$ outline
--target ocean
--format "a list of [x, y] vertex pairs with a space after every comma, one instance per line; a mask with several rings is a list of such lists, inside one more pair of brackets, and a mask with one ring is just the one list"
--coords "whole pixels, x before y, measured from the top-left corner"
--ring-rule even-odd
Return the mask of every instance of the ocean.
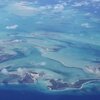
[[3, 90], [0, 90], [0, 100], [100, 100], [100, 95], [82, 95], [84, 96], [76, 95], [78, 96], [74, 95], [65, 95], [67, 94], [63, 95], [64, 94], [60, 95], [61, 94], [57, 95], [50, 95], [39, 92], [33, 91], [34, 92], [30, 92], [26, 91], [27, 92], [23, 91], [17, 91], [5, 90], [7, 91]]
[[100, 0], [0, 0], [0, 100], [100, 100]]

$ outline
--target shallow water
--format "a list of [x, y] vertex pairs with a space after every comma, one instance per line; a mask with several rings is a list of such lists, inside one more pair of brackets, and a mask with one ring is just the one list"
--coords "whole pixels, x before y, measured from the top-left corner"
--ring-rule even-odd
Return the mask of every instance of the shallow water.
[[[64, 96], [63, 100], [67, 97], [64, 95], [73, 95], [77, 96], [84, 95], [100, 95], [100, 27], [99, 29], [100, 23], [100, 0], [86, 0], [82, 1], [78, 0], [37, 0], [0, 0], [0, 59], [0, 91], [2, 95], [7, 93], [9, 98], [10, 94], [9, 93], [14, 91], [16, 97], [17, 89], [19, 92], [19, 98], [23, 99], [22, 95], [28, 94], [29, 96], [35, 93], [34, 91], [40, 92], [35, 94], [37, 95], [43, 93], [43, 99], [45, 94], [49, 99], [49, 95], [53, 95], [55, 99], [60, 100]], [[21, 94], [23, 90], [25, 93]], [[34, 96], [31, 98], [35, 98]]]

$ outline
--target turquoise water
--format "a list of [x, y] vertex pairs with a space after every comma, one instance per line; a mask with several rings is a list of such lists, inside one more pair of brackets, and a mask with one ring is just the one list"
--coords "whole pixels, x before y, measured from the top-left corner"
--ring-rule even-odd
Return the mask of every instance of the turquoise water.
[[59, 94], [66, 95], [88, 95], [86, 94], [93, 95], [100, 94], [100, 27], [99, 29], [100, 23], [100, 0], [83, 0], [85, 1], [77, 0], [33, 0], [0, 0], [0, 58], [0, 85], [1, 91], [4, 90], [14, 91], [18, 90], [27, 91], [33, 91], [31, 92], [37, 91], [51, 95]]

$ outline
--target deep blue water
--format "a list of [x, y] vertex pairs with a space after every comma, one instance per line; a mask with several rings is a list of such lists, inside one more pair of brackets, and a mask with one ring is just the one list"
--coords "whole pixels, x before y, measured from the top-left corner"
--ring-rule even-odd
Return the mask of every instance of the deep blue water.
[[4, 90], [0, 90], [0, 100], [100, 100], [100, 95], [89, 95], [81, 96], [77, 95], [79, 96], [74, 95], [76, 96], [72, 95], [64, 95], [66, 94], [60, 95], [51, 95], [38, 92], [34, 91], [34, 92], [23, 91], [25, 92], [21, 91], [20, 92], [18, 91]]

